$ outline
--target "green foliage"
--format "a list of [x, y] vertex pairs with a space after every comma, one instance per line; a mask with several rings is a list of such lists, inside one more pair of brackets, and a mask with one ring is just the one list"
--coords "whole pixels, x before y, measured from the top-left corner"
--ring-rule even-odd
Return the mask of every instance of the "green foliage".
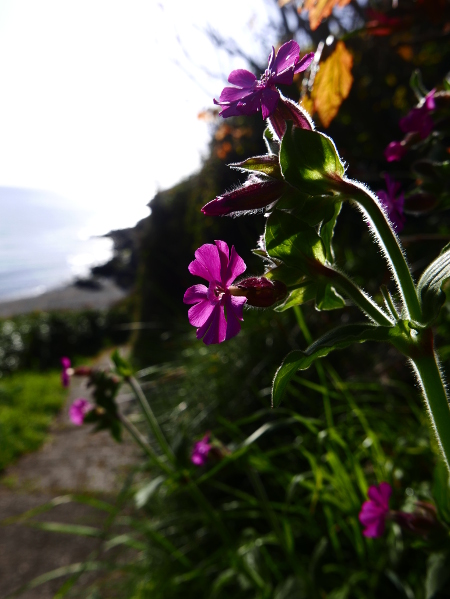
[[442, 251], [439, 257], [429, 265], [422, 275], [418, 283], [417, 288], [420, 301], [425, 322], [431, 322], [435, 320], [439, 314], [440, 310], [446, 299], [445, 294], [442, 290], [442, 286], [450, 277], [450, 251], [448, 244]]
[[22, 454], [36, 450], [44, 441], [48, 428], [54, 417], [63, 404], [67, 392], [61, 387], [60, 372], [36, 373], [24, 372], [0, 380], [0, 471]]
[[93, 356], [103, 348], [111, 345], [123, 343], [127, 340], [129, 333], [126, 326], [132, 319], [129, 306], [125, 303], [107, 311], [86, 310], [76, 312], [62, 311], [36, 313], [0, 320], [0, 373], [7, 373], [25, 369], [36, 369], [59, 368], [61, 356]]

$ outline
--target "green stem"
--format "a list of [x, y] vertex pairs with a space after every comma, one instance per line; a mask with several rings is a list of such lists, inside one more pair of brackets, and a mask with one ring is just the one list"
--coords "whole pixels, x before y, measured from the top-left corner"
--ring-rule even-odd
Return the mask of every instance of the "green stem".
[[164, 463], [160, 459], [149, 445], [135, 426], [123, 415], [119, 413], [119, 419], [121, 423], [124, 427], [129, 433], [132, 437], [136, 443], [144, 452], [150, 459], [153, 463], [155, 465], [163, 470], [167, 473], [171, 474], [172, 470]]
[[131, 387], [140, 405], [146, 419], [152, 432], [160, 446], [163, 452], [169, 460], [170, 462], [175, 463], [175, 458], [173, 452], [166, 439], [152, 410], [139, 384], [134, 377], [130, 376], [127, 380]]
[[323, 266], [326, 272], [325, 276], [327, 280], [332, 280], [333, 285], [344, 293], [369, 317], [377, 324], [381, 326], [393, 326], [394, 323], [377, 304], [356, 285], [344, 274], [334, 269], [327, 266]]
[[429, 413], [432, 425], [439, 445], [448, 468], [450, 469], [450, 409], [444, 383], [439, 368], [436, 355], [433, 353], [423, 356], [410, 358], [415, 368], [418, 379], [421, 384], [425, 400]]
[[376, 198], [363, 189], [354, 185], [354, 192], [350, 199], [360, 205], [367, 214], [371, 222], [372, 229], [377, 235], [380, 244], [390, 265], [400, 293], [402, 297], [407, 314], [406, 317], [420, 322], [422, 317], [421, 310], [413, 279], [398, 239], [387, 219], [385, 214]]

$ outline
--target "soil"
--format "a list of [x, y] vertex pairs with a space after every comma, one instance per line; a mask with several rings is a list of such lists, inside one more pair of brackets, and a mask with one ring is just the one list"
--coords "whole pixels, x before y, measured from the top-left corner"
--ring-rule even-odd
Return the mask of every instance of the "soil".
[[[98, 527], [106, 520], [106, 512], [85, 504], [68, 501], [67, 494], [84, 494], [91, 497], [99, 497], [113, 503], [132, 468], [138, 461], [140, 454], [125, 431], [123, 443], [116, 443], [106, 431], [94, 433], [91, 424], [77, 427], [70, 423], [68, 416], [68, 406], [78, 397], [90, 398], [84, 379], [74, 377], [71, 382], [67, 403], [53, 424], [47, 441], [39, 451], [22, 457], [2, 474], [0, 481], [0, 522], [20, 515], [57, 497], [63, 497], [55, 507], [34, 517], [36, 521], [55, 522]], [[5, 599], [15, 590], [37, 577], [57, 568], [85, 561], [91, 553], [98, 549], [100, 542], [98, 538], [40, 530], [21, 523], [13, 523], [2, 527], [0, 534], [0, 599]], [[51, 599], [67, 577], [54, 580], [19, 595], [23, 599]], [[87, 584], [95, 574], [83, 574], [77, 582], [79, 588]], [[125, 407], [130, 395], [121, 395], [117, 401]], [[97, 365], [106, 366], [109, 360], [107, 354], [99, 360]]]

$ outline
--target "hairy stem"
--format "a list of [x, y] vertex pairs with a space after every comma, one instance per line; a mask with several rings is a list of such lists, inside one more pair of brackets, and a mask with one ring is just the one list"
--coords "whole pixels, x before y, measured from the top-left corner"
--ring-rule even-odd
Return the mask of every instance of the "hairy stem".
[[438, 364], [437, 357], [433, 351], [431, 354], [411, 358], [411, 360], [422, 388], [424, 397], [434, 431], [448, 469], [450, 470], [450, 408], [443, 379]]
[[364, 189], [354, 184], [354, 193], [348, 196], [352, 201], [357, 203], [362, 208], [369, 218], [373, 230], [377, 236], [386, 258], [388, 261], [397, 284], [399, 291], [402, 297], [406, 313], [406, 317], [420, 322], [422, 317], [420, 306], [412, 276], [399, 241], [377, 199]]

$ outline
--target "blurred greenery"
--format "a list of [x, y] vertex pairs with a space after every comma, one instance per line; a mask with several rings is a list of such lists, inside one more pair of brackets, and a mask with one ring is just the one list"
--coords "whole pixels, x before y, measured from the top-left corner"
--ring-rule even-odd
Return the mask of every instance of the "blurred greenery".
[[60, 372], [51, 372], [41, 373], [23, 371], [19, 373], [0, 380], [0, 471], [21, 454], [36, 450], [45, 439], [48, 427], [62, 406], [66, 396], [66, 392], [61, 385]]

